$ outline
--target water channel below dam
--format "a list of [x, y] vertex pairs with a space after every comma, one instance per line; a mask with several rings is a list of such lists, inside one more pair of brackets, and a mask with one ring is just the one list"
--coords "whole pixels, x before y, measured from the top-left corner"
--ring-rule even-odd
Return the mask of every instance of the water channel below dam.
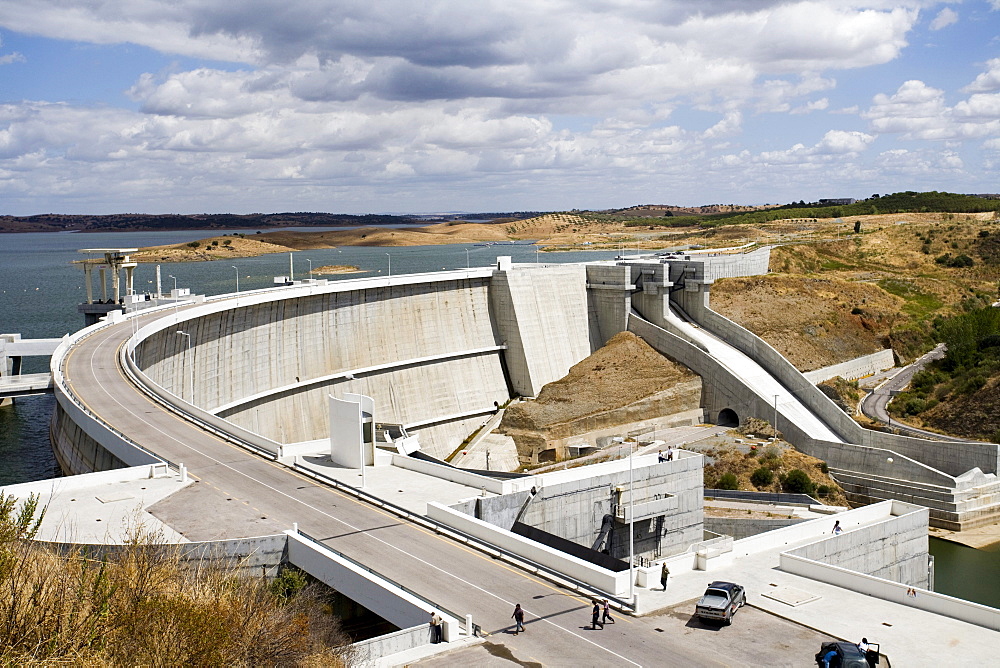
[[[82, 316], [75, 309], [85, 296], [83, 272], [69, 263], [85, 257], [76, 252], [81, 248], [129, 248], [186, 242], [219, 234], [220, 231], [188, 231], [85, 234], [50, 233], [6, 234], [0, 249], [0, 333], [20, 333], [25, 338], [59, 337], [83, 326]], [[391, 248], [350, 247], [295, 252], [296, 278], [306, 277], [308, 258], [314, 267], [332, 264], [358, 266], [362, 273], [326, 278], [337, 279], [386, 274], [391, 261], [393, 272], [409, 273], [494, 264], [498, 255], [512, 255], [515, 262], [570, 262], [613, 258], [616, 251], [537, 253], [532, 245], [501, 245], [487, 246], [453, 245]], [[52, 395], [23, 398], [11, 405], [0, 407], [0, 485], [46, 479], [60, 474], [48, 440], [48, 424], [54, 402]], [[935, 588], [939, 592], [1000, 608], [1000, 542], [981, 550], [930, 537], [930, 551], [935, 559]], [[162, 263], [163, 289], [170, 290], [175, 275], [180, 287], [190, 287], [193, 293], [216, 294], [235, 291], [235, 274], [239, 272], [241, 289], [270, 287], [273, 276], [289, 274], [288, 253], [248, 258], [191, 263]], [[152, 289], [154, 265], [143, 264], [136, 270], [136, 289], [141, 292]], [[46, 359], [26, 358], [24, 373], [47, 371]]]

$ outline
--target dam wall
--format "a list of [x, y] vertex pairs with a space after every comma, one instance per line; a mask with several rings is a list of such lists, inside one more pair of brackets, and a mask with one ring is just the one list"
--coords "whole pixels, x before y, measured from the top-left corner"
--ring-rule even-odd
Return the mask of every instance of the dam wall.
[[490, 302], [500, 340], [507, 348], [506, 361], [513, 394], [535, 397], [544, 385], [564, 377], [572, 366], [593, 353], [590, 320], [588, 316], [587, 267], [581, 264], [504, 267], [493, 276]]
[[457, 444], [482, 421], [479, 417], [510, 398], [499, 345], [491, 322], [489, 302], [490, 272], [479, 270], [419, 278], [415, 275], [372, 281], [341, 281], [304, 290], [273, 293], [267, 300], [234, 305], [233, 301], [201, 307], [178, 322], [150, 333], [135, 349], [136, 364], [149, 379], [173, 394], [240, 427], [285, 444], [322, 439], [329, 436], [328, 396], [355, 392], [375, 399], [375, 421], [402, 424], [421, 437], [422, 448], [438, 457], [451, 453], [447, 441], [459, 435]]
[[376, 421], [403, 425], [409, 434], [419, 436], [423, 451], [446, 458], [491, 413], [515, 394], [533, 396], [547, 383], [565, 376], [571, 366], [591, 354], [596, 328], [590, 316], [585, 265], [512, 265], [502, 262], [499, 268], [318, 283], [246, 295], [193, 308], [140, 330], [133, 352], [136, 368], [155, 385], [188, 404], [275, 443], [287, 445], [327, 439], [329, 432], [328, 397], [354, 393], [374, 398]]

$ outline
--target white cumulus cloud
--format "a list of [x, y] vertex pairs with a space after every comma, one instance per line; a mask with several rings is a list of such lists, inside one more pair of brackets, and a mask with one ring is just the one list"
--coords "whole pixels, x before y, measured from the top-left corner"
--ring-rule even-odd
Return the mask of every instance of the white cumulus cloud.
[[953, 10], [945, 6], [932, 21], [929, 26], [931, 30], [937, 31], [956, 23], [958, 20], [958, 14]]

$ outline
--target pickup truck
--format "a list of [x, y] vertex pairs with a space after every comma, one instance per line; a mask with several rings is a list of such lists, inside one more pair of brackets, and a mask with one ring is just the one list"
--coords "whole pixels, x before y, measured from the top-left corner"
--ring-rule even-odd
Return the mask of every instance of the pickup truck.
[[738, 609], [746, 604], [746, 596], [744, 587], [735, 583], [716, 581], [710, 584], [705, 593], [696, 605], [696, 616], [703, 620], [721, 621], [725, 625], [732, 624], [732, 619]]

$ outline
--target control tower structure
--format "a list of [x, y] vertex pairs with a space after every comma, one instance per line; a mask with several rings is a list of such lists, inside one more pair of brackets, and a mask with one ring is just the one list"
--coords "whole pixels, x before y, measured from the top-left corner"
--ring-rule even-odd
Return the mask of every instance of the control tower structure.
[[[137, 265], [128, 254], [136, 252], [138, 248], [113, 248], [109, 249], [82, 249], [78, 252], [90, 255], [103, 255], [103, 259], [90, 258], [78, 262], [83, 266], [88, 300], [78, 306], [78, 312], [84, 314], [86, 326], [93, 324], [111, 311], [124, 310], [124, 301], [121, 291], [121, 273], [124, 268], [125, 275], [125, 296], [134, 295], [133, 270]], [[99, 271], [100, 291], [100, 299], [94, 299], [93, 276], [95, 267]], [[107, 272], [110, 268], [111, 293], [109, 297]]]

